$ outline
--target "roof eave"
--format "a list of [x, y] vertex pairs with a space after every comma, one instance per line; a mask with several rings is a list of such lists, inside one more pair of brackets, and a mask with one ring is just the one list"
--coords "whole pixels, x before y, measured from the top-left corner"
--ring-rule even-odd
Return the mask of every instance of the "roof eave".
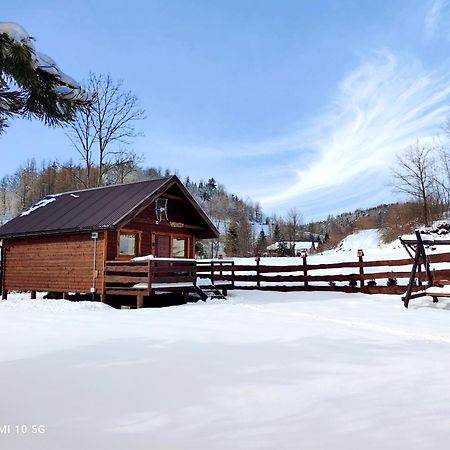
[[35, 237], [51, 235], [53, 236], [56, 235], [76, 233], [91, 232], [98, 231], [96, 232], [112, 230], [115, 228], [111, 226], [104, 226], [100, 227], [96, 226], [94, 227], [81, 227], [69, 229], [63, 229], [40, 231], [35, 231], [20, 233], [0, 234], [0, 239], [10, 239], [28, 237]]

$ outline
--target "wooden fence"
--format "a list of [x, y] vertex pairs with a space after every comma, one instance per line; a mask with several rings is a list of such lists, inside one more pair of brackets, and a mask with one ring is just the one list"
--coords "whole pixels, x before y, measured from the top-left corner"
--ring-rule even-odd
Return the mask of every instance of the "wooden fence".
[[[307, 257], [299, 258], [300, 265], [272, 265], [262, 264], [257, 258], [254, 264], [236, 264], [232, 261], [221, 260], [207, 261], [197, 261], [197, 277], [210, 279], [215, 285], [228, 284], [230, 289], [254, 289], [272, 291], [332, 291], [397, 294], [403, 294], [406, 290], [411, 271], [412, 262], [410, 258], [391, 260], [365, 261], [360, 255], [359, 260], [344, 262], [313, 264], [308, 264]], [[433, 264], [442, 263], [450, 263], [450, 253], [429, 255], [429, 262]], [[434, 281], [450, 280], [450, 269], [437, 269], [432, 271]], [[414, 291], [421, 290], [423, 283], [427, 281], [426, 273], [422, 271], [422, 262], [419, 266]], [[387, 286], [387, 279], [395, 279], [398, 284]], [[322, 274], [317, 271], [332, 271], [332, 273]]]

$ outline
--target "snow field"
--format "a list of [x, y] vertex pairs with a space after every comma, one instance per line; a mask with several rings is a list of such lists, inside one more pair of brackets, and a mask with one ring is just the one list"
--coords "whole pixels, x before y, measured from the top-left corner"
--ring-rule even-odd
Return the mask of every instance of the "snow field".
[[330, 293], [278, 293], [234, 291], [227, 300], [203, 302], [159, 309], [119, 310], [88, 302], [75, 303], [62, 300], [27, 300], [25, 295], [13, 294], [10, 300], [0, 302], [0, 370], [3, 389], [0, 407], [0, 422], [12, 424], [44, 424], [47, 432], [41, 435], [0, 435], [0, 447], [10, 449], [158, 449], [303, 449], [307, 450], [352, 449], [445, 449], [450, 429], [450, 361], [446, 356], [450, 350], [450, 302], [433, 303], [428, 299], [415, 300], [407, 311], [396, 296]]

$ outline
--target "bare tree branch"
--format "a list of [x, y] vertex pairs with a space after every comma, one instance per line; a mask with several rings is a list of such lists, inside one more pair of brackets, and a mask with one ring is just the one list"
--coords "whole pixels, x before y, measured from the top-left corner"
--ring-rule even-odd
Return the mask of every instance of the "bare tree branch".
[[[96, 94], [91, 108], [88, 112], [78, 114], [75, 123], [71, 126], [71, 130], [68, 134], [72, 143], [82, 158], [87, 170], [87, 178], [86, 182], [89, 186], [93, 185], [100, 186], [105, 182], [104, 178], [106, 173], [113, 166], [114, 156], [124, 150], [114, 146], [132, 144], [133, 139], [141, 134], [135, 127], [135, 122], [145, 119], [145, 112], [139, 105], [137, 97], [130, 91], [124, 91], [122, 80], [115, 82], [110, 75], [96, 75], [91, 72], [87, 84], [87, 88]], [[96, 180], [91, 180], [91, 167], [95, 162], [98, 166]], [[123, 167], [124, 161], [118, 161]]]

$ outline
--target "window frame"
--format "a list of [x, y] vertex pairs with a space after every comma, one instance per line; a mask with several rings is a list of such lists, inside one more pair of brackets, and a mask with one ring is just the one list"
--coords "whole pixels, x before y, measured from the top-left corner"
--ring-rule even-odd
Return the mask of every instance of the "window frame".
[[[137, 256], [140, 256], [141, 252], [142, 231], [129, 229], [122, 229], [117, 231], [117, 244], [116, 259], [131, 259]], [[135, 250], [134, 254], [121, 254], [120, 244], [120, 240], [122, 235], [133, 235], [135, 238]]]
[[[184, 236], [172, 235], [171, 238], [171, 252], [172, 258], [188, 258], [189, 242], [189, 238]], [[184, 247], [183, 251], [184, 255], [182, 256], [175, 256], [174, 253], [174, 241], [176, 240], [183, 241], [184, 243]]]
[[[178, 233], [176, 234], [164, 231], [152, 230], [151, 235], [152, 255], [155, 255], [155, 249], [156, 251], [155, 245], [156, 235], [164, 235], [170, 237], [169, 247], [170, 245], [170, 258], [180, 258], [191, 259], [195, 256], [195, 252], [192, 253], [192, 248], [194, 240], [193, 235], [188, 234], [184, 234]], [[185, 255], [187, 256], [181, 257], [173, 257], [173, 239], [181, 239], [185, 240]], [[194, 256], [189, 255], [193, 254]]]

